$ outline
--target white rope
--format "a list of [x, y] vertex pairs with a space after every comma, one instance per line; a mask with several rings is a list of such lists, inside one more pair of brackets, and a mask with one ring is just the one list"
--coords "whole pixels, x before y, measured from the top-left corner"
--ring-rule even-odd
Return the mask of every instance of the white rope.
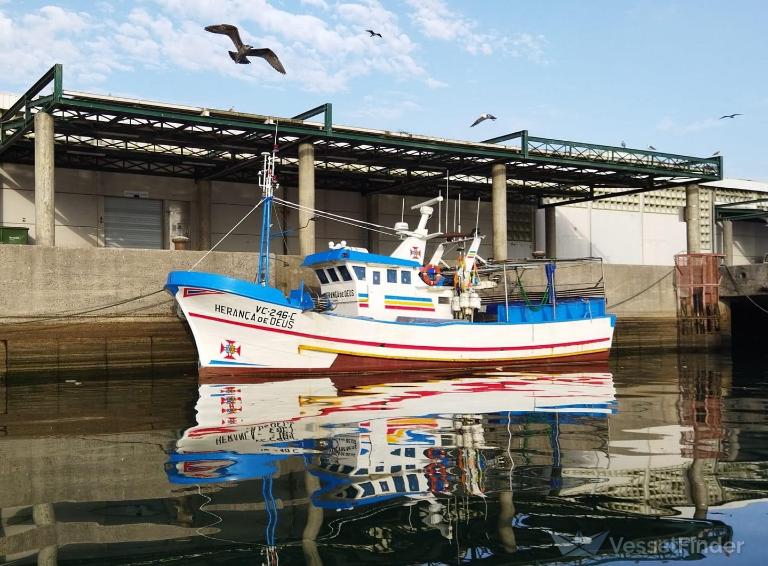
[[[338, 218], [328, 217], [321, 213], [317, 212], [314, 214], [320, 218], [324, 218], [365, 230], [370, 231], [377, 232], [389, 236], [394, 234], [392, 233], [365, 226], [349, 221], [342, 220]], [[284, 205], [289, 207], [291, 205]], [[296, 208], [295, 206], [291, 208]]]
[[193, 265], [186, 271], [192, 271], [213, 251], [236, 229], [265, 201], [263, 197], [250, 211], [227, 232], [224, 236]]
[[289, 201], [285, 201], [281, 199], [275, 198], [275, 201], [285, 206], [299, 210], [312, 213], [318, 216], [367, 230], [373, 231], [388, 235], [396, 235], [396, 231], [386, 226], [344, 216], [303, 206]]
[[326, 219], [349, 225], [366, 230], [378, 232], [388, 235], [395, 235], [394, 231], [385, 227], [380, 227], [390, 231], [386, 231], [379, 229], [378, 225], [359, 220], [341, 216], [301, 206], [285, 201], [278, 204], [301, 211], [310, 212], [315, 216]]
[[326, 214], [326, 215], [348, 220], [352, 220], [361, 224], [366, 224], [375, 227], [395, 231], [387, 226], [386, 226], [362, 220], [343, 216], [325, 211], [321, 211], [292, 202], [275, 197], [275, 201], [307, 211], [318, 213]]

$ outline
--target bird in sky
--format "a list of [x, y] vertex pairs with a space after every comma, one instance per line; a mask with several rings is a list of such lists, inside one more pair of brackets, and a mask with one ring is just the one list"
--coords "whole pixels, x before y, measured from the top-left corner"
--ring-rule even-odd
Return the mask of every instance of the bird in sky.
[[733, 119], [737, 116], [740, 116], [744, 114], [738, 113], [733, 113], [735, 114], [724, 115], [719, 118], [720, 119], [730, 118]]
[[622, 140], [620, 143], [622, 148], [626, 148], [627, 147], [625, 141]]
[[368, 30], [364, 30], [370, 34], [369, 37], [371, 37], [378, 36], [379, 38], [383, 38], [382, 37], [381, 33], [375, 32], [375, 31], [371, 29], [366, 29]]
[[254, 48], [250, 45], [244, 44], [242, 41], [237, 27], [230, 24], [219, 24], [205, 27], [206, 30], [212, 33], [227, 35], [233, 42], [237, 50], [228, 52], [234, 62], [240, 64], [249, 64], [252, 62], [247, 58], [250, 56], [260, 57], [266, 60], [274, 69], [283, 74], [286, 73], [285, 69], [275, 53], [270, 48]]
[[653, 150], [655, 151], [656, 149], [654, 146], [650, 145], [649, 144], [648, 149]]
[[712, 157], [718, 156], [720, 155], [720, 151], [719, 150], [715, 151], [712, 155]]
[[491, 114], [489, 113], [485, 113], [481, 115], [471, 124], [470, 128], [471, 127], [473, 127], [484, 121], [489, 119], [492, 120], [496, 120], [497, 118]]

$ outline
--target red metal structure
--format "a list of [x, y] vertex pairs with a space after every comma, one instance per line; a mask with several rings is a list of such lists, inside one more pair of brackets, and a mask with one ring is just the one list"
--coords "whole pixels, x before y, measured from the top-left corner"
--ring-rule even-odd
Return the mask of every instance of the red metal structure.
[[723, 254], [704, 253], [675, 254], [675, 272], [674, 283], [677, 301], [677, 314], [679, 331], [683, 335], [706, 334], [720, 332], [719, 290], [720, 280], [719, 268]]

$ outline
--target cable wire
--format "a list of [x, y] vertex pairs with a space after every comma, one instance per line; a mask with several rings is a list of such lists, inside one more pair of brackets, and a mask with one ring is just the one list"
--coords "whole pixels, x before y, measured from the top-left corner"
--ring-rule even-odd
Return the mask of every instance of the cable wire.
[[665, 279], [674, 272], [674, 268], [673, 268], [659, 279], [644, 289], [638, 292], [633, 295], [613, 304], [606, 307], [608, 309], [614, 308], [625, 303], [630, 301], [636, 298], [649, 290], [658, 284]]
[[[734, 289], [741, 294], [741, 290], [728, 265], [724, 265], [725, 269], [734, 285]], [[748, 299], [755, 307], [764, 313], [768, 315], [768, 311], [763, 307], [757, 303], [748, 295], [744, 293], [744, 297]]]
[[263, 203], [265, 199], [263, 198], [239, 221], [210, 249], [193, 265], [186, 271], [192, 271], [212, 252], [243, 222]]

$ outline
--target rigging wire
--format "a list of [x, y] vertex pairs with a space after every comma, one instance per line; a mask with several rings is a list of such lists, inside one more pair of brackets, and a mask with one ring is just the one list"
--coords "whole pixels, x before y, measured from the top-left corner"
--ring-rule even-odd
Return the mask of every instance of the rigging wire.
[[333, 213], [327, 211], [323, 211], [302, 205], [276, 197], [275, 196], [274, 200], [286, 206], [292, 207], [297, 209], [325, 215], [331, 218], [337, 218], [342, 220], [353, 221], [362, 225], [367, 225], [382, 229], [388, 230], [393, 233], [396, 231], [393, 228], [375, 223], [349, 217]]
[[[281, 199], [275, 198], [275, 202], [284, 206], [298, 210], [308, 211], [313, 212], [316, 216], [366, 230], [377, 232], [388, 236], [397, 235], [393, 229], [383, 226], [355, 219], [348, 218], [343, 216], [324, 212], [314, 209], [297, 205]], [[370, 227], [375, 226], [376, 228]]]
[[263, 203], [265, 199], [261, 197], [261, 200], [249, 211], [244, 215], [242, 219], [235, 224], [219, 241], [198, 260], [195, 264], [190, 267], [187, 271], [192, 271], [213, 251], [241, 224]]

